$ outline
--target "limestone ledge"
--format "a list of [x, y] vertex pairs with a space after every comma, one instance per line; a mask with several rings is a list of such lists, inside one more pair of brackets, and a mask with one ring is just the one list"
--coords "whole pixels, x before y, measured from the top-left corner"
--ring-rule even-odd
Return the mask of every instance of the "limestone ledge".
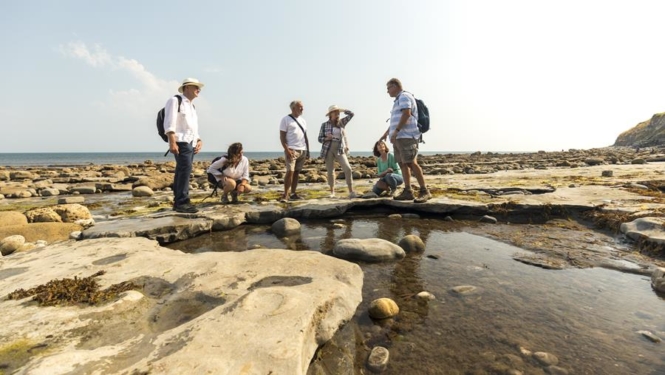
[[[192, 238], [204, 233], [231, 229], [245, 223], [250, 224], [270, 224], [284, 217], [299, 219], [320, 219], [340, 217], [350, 208], [361, 208], [370, 209], [382, 206], [392, 207], [400, 211], [411, 211], [443, 217], [451, 215], [458, 217], [473, 217], [491, 214], [501, 214], [507, 210], [498, 205], [441, 198], [435, 198], [425, 204], [415, 204], [411, 202], [396, 201], [386, 198], [366, 199], [341, 200], [317, 199], [284, 205], [274, 204], [263, 205], [203, 206], [198, 214], [181, 214], [170, 211], [166, 211], [137, 218], [129, 218], [100, 222], [82, 232], [82, 239], [88, 239], [108, 237], [144, 237], [156, 240], [163, 244]], [[510, 207], [523, 215], [539, 215], [546, 203], [533, 203]], [[562, 206], [572, 210], [592, 209], [591, 205], [570, 204], [566, 203]]]
[[[68, 241], [0, 259], [0, 295], [4, 310], [0, 318], [0, 334], [4, 344], [31, 348], [23, 362], [15, 355], [9, 370], [22, 374], [107, 373], [138, 373], [183, 374], [206, 373], [231, 374], [304, 374], [317, 348], [331, 338], [339, 327], [351, 319], [362, 298], [363, 273], [358, 265], [315, 252], [261, 249], [238, 252], [188, 254], [160, 247], [158, 243], [144, 238], [104, 238], [82, 241]], [[6, 299], [7, 294], [19, 288], [28, 289], [55, 279], [89, 276], [101, 270], [107, 272], [98, 278], [103, 288], [119, 282], [131, 281], [141, 286], [140, 291], [124, 292], [119, 300], [102, 306], [41, 307], [27, 298], [18, 301]]]

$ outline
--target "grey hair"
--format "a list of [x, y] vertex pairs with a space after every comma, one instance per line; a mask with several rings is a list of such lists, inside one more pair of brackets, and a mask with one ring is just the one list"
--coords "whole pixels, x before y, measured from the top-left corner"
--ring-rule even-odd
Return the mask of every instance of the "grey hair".
[[290, 109], [293, 110], [294, 110], [295, 106], [298, 104], [302, 104], [302, 101], [300, 100], [295, 100], [290, 103]]

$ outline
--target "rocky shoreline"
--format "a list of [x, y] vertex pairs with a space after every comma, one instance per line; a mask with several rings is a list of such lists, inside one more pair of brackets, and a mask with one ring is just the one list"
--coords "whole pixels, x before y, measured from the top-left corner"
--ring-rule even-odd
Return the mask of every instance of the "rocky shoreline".
[[[512, 154], [480, 153], [425, 156], [419, 159], [434, 197], [423, 205], [383, 198], [357, 199], [328, 199], [323, 161], [313, 160], [301, 176], [300, 190], [307, 199], [301, 202], [278, 202], [284, 170], [283, 160], [252, 160], [251, 175], [256, 190], [237, 205], [222, 205], [217, 198], [210, 198], [205, 172], [206, 162], [196, 162], [191, 181], [193, 202], [202, 210], [197, 214], [177, 214], [170, 209], [173, 162], [49, 168], [0, 168], [0, 295], [5, 296], [19, 288], [27, 288], [63, 277], [86, 277], [103, 270], [113, 270], [99, 277], [103, 286], [130, 280], [141, 284], [144, 292], [125, 291], [116, 302], [100, 307], [39, 307], [24, 301], [2, 301], [11, 312], [2, 318], [0, 336], [32, 353], [11, 367], [32, 373], [51, 371], [66, 373], [79, 363], [89, 371], [154, 371], [158, 373], [182, 373], [197, 368], [253, 373], [305, 373], [315, 349], [330, 339], [336, 330], [353, 316], [362, 286], [362, 273], [355, 264], [339, 259], [328, 263], [320, 253], [262, 249], [239, 253], [184, 254], [159, 246], [216, 231], [228, 230], [244, 224], [272, 224], [286, 218], [300, 220], [341, 218], [349, 211], [387, 208], [394, 212], [451, 221], [461, 229], [503, 241], [535, 252], [535, 256], [515, 257], [518, 261], [547, 268], [604, 267], [651, 276], [654, 290], [665, 291], [662, 250], [665, 239], [665, 180], [661, 162], [665, 161], [665, 151], [658, 149], [606, 148], [602, 149]], [[639, 252], [591, 248], [582, 242], [588, 233], [614, 231]], [[351, 157], [355, 184], [360, 192], [368, 191], [374, 181], [375, 160], [369, 157]], [[254, 349], [246, 351], [223, 346], [224, 355], [205, 344], [216, 340], [208, 333], [220, 331], [249, 348], [260, 347], [264, 360], [257, 360]], [[163, 319], [111, 340], [106, 332], [139, 316]], [[81, 337], [99, 334], [107, 341], [82, 345]], [[189, 320], [174, 323], [182, 309], [195, 309]], [[266, 336], [265, 331], [277, 324], [292, 327]], [[90, 324], [81, 316], [89, 313], [98, 322], [110, 319], [108, 324]], [[40, 323], [45, 320], [60, 322], [62, 329]], [[122, 360], [129, 349], [141, 357]], [[51, 353], [33, 349], [44, 342]], [[390, 246], [393, 255], [405, 246]], [[293, 268], [279, 266], [288, 259]], [[514, 223], [528, 223], [528, 230]], [[104, 365], [102, 358], [115, 358]], [[0, 347], [0, 364], [5, 360]]]

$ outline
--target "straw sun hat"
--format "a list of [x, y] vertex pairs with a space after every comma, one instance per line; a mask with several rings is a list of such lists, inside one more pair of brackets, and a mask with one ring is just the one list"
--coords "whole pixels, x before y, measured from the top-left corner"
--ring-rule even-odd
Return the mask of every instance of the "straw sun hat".
[[196, 86], [200, 88], [204, 87], [204, 84], [198, 81], [197, 79], [193, 78], [186, 78], [178, 89], [178, 92], [183, 93], [183, 88], [186, 86], [191, 85]]
[[338, 111], [343, 112], [347, 110], [342, 108], [341, 108], [336, 105], [330, 105], [326, 114], [327, 117], [331, 112], [336, 111]]

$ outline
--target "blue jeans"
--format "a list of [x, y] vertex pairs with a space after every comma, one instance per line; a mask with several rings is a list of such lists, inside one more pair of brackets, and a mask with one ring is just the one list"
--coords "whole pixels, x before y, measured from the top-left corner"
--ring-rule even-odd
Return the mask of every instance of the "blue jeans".
[[[387, 174], [379, 179], [379, 181], [383, 181], [384, 182], [390, 187], [393, 192], [395, 191], [397, 186], [402, 184], [403, 183], [403, 179], [402, 175], [393, 173], [387, 173]], [[372, 189], [377, 195], [381, 193], [381, 192], [376, 186]]]
[[194, 150], [192, 143], [178, 142], [179, 154], [173, 156], [175, 157], [176, 165], [173, 185], [174, 197], [174, 206], [179, 206], [190, 203], [189, 194], [189, 181], [193, 163], [194, 155]]

